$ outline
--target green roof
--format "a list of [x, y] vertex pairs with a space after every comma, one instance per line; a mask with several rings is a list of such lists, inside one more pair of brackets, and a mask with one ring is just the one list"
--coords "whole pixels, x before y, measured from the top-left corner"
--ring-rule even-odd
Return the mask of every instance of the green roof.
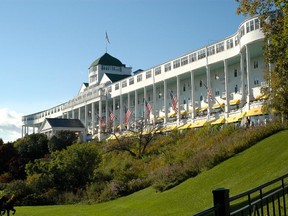
[[105, 54], [96, 60], [90, 65], [89, 70], [92, 67], [99, 65], [105, 65], [114, 66], [118, 66], [120, 67], [125, 66], [121, 61], [116, 58], [112, 56], [107, 53], [105, 53]]
[[63, 128], [61, 127], [78, 128], [85, 128], [81, 121], [78, 119], [70, 119], [54, 118], [46, 118], [47, 121], [51, 126], [52, 127], [56, 128], [59, 127]]
[[113, 83], [126, 78], [132, 75], [127, 75], [113, 74], [105, 73], [112, 82]]

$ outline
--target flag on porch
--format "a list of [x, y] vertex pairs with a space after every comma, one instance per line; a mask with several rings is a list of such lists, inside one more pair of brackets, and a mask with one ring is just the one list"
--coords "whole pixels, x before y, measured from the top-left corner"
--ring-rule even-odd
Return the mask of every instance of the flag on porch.
[[125, 106], [125, 112], [124, 121], [124, 125], [128, 125], [132, 112], [131, 113], [130, 109]]
[[174, 95], [172, 91], [170, 91], [170, 95], [171, 99], [172, 109], [176, 112], [174, 113], [178, 113], [177, 103], [178, 103], [177, 97]]
[[144, 98], [145, 102], [146, 116], [149, 116], [152, 109], [152, 107], [150, 103], [145, 99]]

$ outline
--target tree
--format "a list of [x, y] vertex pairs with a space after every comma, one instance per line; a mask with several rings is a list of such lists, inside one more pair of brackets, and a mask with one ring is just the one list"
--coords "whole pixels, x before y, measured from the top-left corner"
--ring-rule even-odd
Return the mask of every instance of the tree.
[[89, 143], [85, 143], [83, 144], [74, 144], [61, 151], [57, 151], [53, 152], [48, 160], [39, 159], [32, 163], [27, 164], [26, 171], [30, 177], [36, 175], [34, 174], [39, 174], [52, 177], [52, 180], [56, 188], [61, 191], [75, 191], [79, 188], [85, 187], [87, 183], [91, 180], [94, 172], [98, 167], [101, 160], [97, 148], [97, 146]]
[[146, 124], [146, 120], [145, 118], [141, 118], [136, 124], [136, 129], [132, 130], [128, 130], [128, 133], [124, 134], [118, 135], [114, 132], [115, 133], [112, 133], [115, 138], [115, 139], [114, 143], [113, 140], [108, 147], [107, 152], [114, 151], [125, 151], [135, 158], [142, 158], [147, 152], [147, 148], [152, 142], [155, 136], [161, 132], [161, 129], [157, 126], [159, 125], [148, 125]]
[[21, 160], [25, 163], [32, 161], [36, 159], [43, 158], [48, 152], [49, 154], [48, 147], [48, 140], [46, 135], [42, 134], [33, 134], [26, 136], [23, 138], [18, 140], [14, 143], [14, 147], [15, 147], [19, 155]]
[[15, 179], [22, 179], [26, 177], [25, 168], [25, 167], [27, 163], [35, 160], [36, 159], [42, 158], [47, 154], [49, 153], [48, 148], [48, 140], [46, 135], [42, 134], [33, 134], [26, 136], [23, 138], [16, 141], [13, 145], [17, 152], [18, 157], [16, 161], [15, 160], [12, 168], [10, 163], [10, 172], [13, 173]]
[[48, 145], [50, 152], [52, 152], [58, 150], [66, 149], [67, 147], [71, 145], [77, 141], [77, 135], [72, 131], [58, 131], [49, 141]]
[[288, 2], [285, 0], [267, 0], [263, 1], [245, 0], [236, 0], [239, 4], [237, 11], [238, 14], [248, 15], [253, 16], [257, 15], [259, 18], [262, 25], [262, 29], [265, 37], [264, 40], [264, 57], [267, 64], [272, 64], [273, 68], [269, 67], [266, 77], [269, 87], [262, 89], [263, 93], [270, 96], [265, 105], [266, 108], [271, 111], [273, 109], [281, 113], [282, 117], [287, 120], [288, 116], [288, 41]]

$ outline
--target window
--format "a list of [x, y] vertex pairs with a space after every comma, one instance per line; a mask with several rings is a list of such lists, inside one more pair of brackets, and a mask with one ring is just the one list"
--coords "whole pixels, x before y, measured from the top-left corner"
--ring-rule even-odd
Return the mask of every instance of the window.
[[142, 74], [138, 74], [140, 75], [137, 75], [137, 82], [141, 82], [142, 80]]
[[251, 21], [250, 22], [250, 31], [254, 31], [254, 20], [253, 20]]
[[174, 69], [180, 67], [180, 59], [173, 61], [173, 67]]
[[238, 75], [237, 69], [234, 69], [234, 77], [237, 77]]
[[203, 84], [202, 80], [201, 79], [199, 84], [200, 86], [201, 88]]
[[199, 99], [201, 100], [199, 101], [203, 101], [203, 96], [201, 95]]
[[146, 74], [146, 79], [151, 78], [152, 74], [151, 71], [147, 71]]
[[258, 68], [258, 61], [254, 61], [254, 69]]
[[186, 85], [184, 83], [183, 88], [183, 92], [187, 91], [186, 90]]
[[113, 87], [109, 86], [107, 91], [109, 92], [107, 93], [111, 93], [112, 92], [112, 88]]
[[168, 64], [165, 64], [164, 68], [165, 72], [172, 70], [171, 69], [171, 63], [166, 63]]
[[102, 70], [109, 70], [110, 68], [110, 66], [102, 65]]
[[188, 64], [188, 56], [184, 56], [186, 57], [181, 58], [181, 66]]
[[246, 33], [249, 33], [250, 29], [250, 25], [248, 21], [246, 24]]
[[134, 78], [135, 77], [129, 79], [129, 85], [133, 85], [134, 83]]
[[208, 46], [207, 52], [207, 56], [210, 56], [215, 54], [215, 46], [210, 46], [209, 48]]
[[115, 84], [115, 90], [118, 90], [119, 88], [119, 83]]
[[226, 45], [227, 49], [233, 48], [233, 39], [233, 38], [226, 41]]
[[128, 87], [127, 86], [127, 80], [124, 80], [122, 83], [122, 88]]
[[161, 74], [161, 67], [157, 67], [156, 69], [155, 67], [155, 75], [157, 75]]
[[222, 43], [218, 43], [216, 46], [216, 52], [218, 53], [224, 51], [224, 42], [220, 42]]
[[239, 42], [238, 40], [238, 36], [236, 36], [235, 39], [235, 46], [237, 46]]
[[259, 85], [259, 81], [258, 77], [254, 77], [254, 85]]
[[245, 35], [244, 24], [240, 29], [240, 38]]
[[220, 92], [218, 88], [216, 88], [215, 91], [215, 96], [219, 96], [220, 94]]
[[201, 59], [206, 57], [206, 53], [205, 49], [198, 51], [198, 59]]
[[255, 29], [259, 29], [259, 25], [260, 27], [259, 23], [259, 19], [255, 19]]
[[235, 88], [235, 93], [239, 92], [238, 91], [238, 85], [236, 83]]
[[192, 53], [194, 54], [190, 54], [189, 57], [189, 61], [190, 63], [196, 61], [197, 60], [197, 56], [196, 53]]

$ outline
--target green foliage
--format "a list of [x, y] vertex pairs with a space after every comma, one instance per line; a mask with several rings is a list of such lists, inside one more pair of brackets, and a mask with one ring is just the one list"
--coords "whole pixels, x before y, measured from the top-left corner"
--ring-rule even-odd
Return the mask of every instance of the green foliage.
[[23, 138], [18, 140], [14, 143], [14, 147], [15, 147], [22, 161], [26, 163], [30, 161], [34, 161], [36, 159], [42, 158], [49, 152], [48, 149], [48, 140], [46, 135], [42, 134], [33, 134], [26, 136]]
[[67, 147], [71, 145], [77, 141], [77, 135], [72, 131], [57, 131], [55, 135], [50, 139], [48, 143], [49, 151], [52, 152], [59, 150], [66, 149]]
[[229, 189], [231, 196], [241, 193], [265, 183], [283, 175], [287, 173], [288, 161], [287, 141], [288, 135], [288, 130], [278, 133], [263, 140], [252, 147], [222, 163], [214, 168], [204, 172], [194, 178], [191, 178], [174, 188], [163, 193], [155, 193], [155, 190], [151, 187], [121, 198], [109, 202], [98, 204], [58, 205], [52, 206], [30, 207], [17, 207], [18, 214], [22, 216], [34, 216], [39, 215], [43, 216], [58, 215], [56, 216], [78, 215], [87, 216], [92, 215], [109, 216], [107, 215], [128, 216], [141, 216], [148, 215], [152, 216], [181, 215], [192, 215], [202, 210], [212, 206], [212, 190], [223, 187]]
[[273, 0], [261, 1], [239, 0], [235, 0], [240, 3], [237, 12], [240, 14], [254, 16], [259, 16], [263, 31], [265, 36], [264, 53], [266, 64], [270, 63], [274, 66], [270, 69], [273, 71], [267, 71], [266, 79], [269, 84], [269, 88], [262, 89], [265, 94], [270, 95], [270, 100], [268, 100], [266, 106], [270, 111], [275, 110], [281, 113], [283, 117], [287, 120], [288, 116], [288, 109], [287, 105], [288, 101], [288, 48], [288, 4], [286, 0]]
[[3, 173], [8, 172], [13, 170], [13, 165], [17, 159], [18, 154], [17, 153], [16, 149], [14, 148], [12, 143], [3, 144], [3, 142], [1, 145], [1, 139], [0, 142], [0, 177]]
[[53, 178], [53, 182], [56, 188], [61, 191], [75, 191], [79, 188], [84, 187], [89, 182], [92, 177], [94, 171], [97, 167], [100, 162], [100, 158], [96, 146], [92, 144], [84, 143], [86, 144], [75, 144], [71, 146], [67, 147], [67, 149], [60, 151], [53, 152], [49, 160], [38, 160], [33, 163], [27, 164], [26, 169], [29, 176], [33, 176], [33, 174], [45, 174]]

